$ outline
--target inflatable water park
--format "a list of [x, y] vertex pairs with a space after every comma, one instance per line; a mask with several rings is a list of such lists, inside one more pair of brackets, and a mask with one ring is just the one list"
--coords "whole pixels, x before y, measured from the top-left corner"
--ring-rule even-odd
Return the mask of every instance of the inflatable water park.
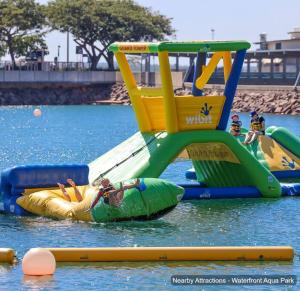
[[[100, 222], [136, 219], [150, 219], [164, 214], [173, 209], [181, 200], [223, 198], [249, 198], [253, 197], [272, 198], [293, 195], [300, 195], [300, 140], [286, 128], [272, 126], [267, 128], [264, 135], [260, 135], [250, 144], [244, 144], [245, 135], [234, 136], [227, 130], [230, 120], [230, 114], [246, 52], [250, 45], [247, 41], [212, 41], [172, 42], [166, 41], [155, 43], [114, 43], [109, 47], [115, 56], [128, 91], [139, 129], [137, 133], [87, 165], [23, 165], [3, 170], [1, 174], [1, 194], [4, 212], [19, 215], [33, 214], [58, 219], [69, 219]], [[198, 53], [193, 74], [192, 94], [187, 96], [175, 96], [168, 53], [183, 53]], [[159, 60], [161, 83], [160, 87], [139, 87], [127, 59], [126, 54], [149, 54], [156, 54]], [[182, 174], [191, 182], [177, 185], [159, 178], [164, 170], [177, 159], [187, 159], [192, 161], [193, 167]], [[98, 185], [104, 179], [109, 179], [115, 189], [124, 190], [124, 197], [119, 207], [105, 203], [103, 197], [97, 201]], [[204, 94], [204, 88], [221, 62], [224, 74], [224, 93], [219, 96], [208, 96]], [[78, 201], [75, 189], [66, 183], [67, 179], [75, 181], [82, 196], [82, 201]], [[64, 185], [68, 201], [57, 183]], [[121, 188], [125, 185], [136, 185], [128, 188]], [[248, 130], [242, 129], [242, 134], [247, 134]]]

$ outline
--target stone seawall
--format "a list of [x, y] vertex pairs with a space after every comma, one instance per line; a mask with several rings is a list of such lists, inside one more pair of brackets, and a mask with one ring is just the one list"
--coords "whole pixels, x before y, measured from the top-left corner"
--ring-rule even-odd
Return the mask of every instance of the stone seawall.
[[233, 109], [238, 112], [248, 112], [254, 109], [260, 112], [282, 114], [300, 115], [300, 93], [293, 91], [265, 91], [261, 92], [257, 91], [250, 92], [238, 91], [236, 96], [234, 100]]
[[[232, 110], [236, 112], [248, 112], [256, 110], [262, 113], [287, 114], [296, 115], [300, 115], [300, 92], [295, 91], [290, 89], [286, 89], [282, 90], [278, 89], [274, 90], [258, 89], [252, 88], [254, 89], [242, 89], [238, 90], [235, 96]], [[223, 94], [223, 90], [213, 89], [206, 89], [204, 93], [207, 95], [211, 95], [213, 96]], [[191, 94], [191, 91], [188, 89], [179, 89], [181, 90], [176, 90], [178, 95], [182, 95]]]
[[0, 105], [4, 106], [7, 105], [65, 105], [88, 104], [97, 103], [103, 101], [116, 100], [120, 100], [122, 104], [129, 104], [129, 99], [126, 88], [122, 85], [115, 84], [113, 85], [106, 84], [96, 85], [72, 85], [68, 86], [66, 85], [62, 86], [53, 84], [52, 86], [48, 85], [42, 86], [41, 85], [35, 86], [10, 86], [8, 87], [0, 86]]
[[[106, 85], [102, 85], [54, 86], [39, 86], [21, 87], [17, 86], [13, 87], [0, 87], [0, 105], [57, 105], [80, 104], [121, 104], [128, 105], [130, 102], [126, 88], [123, 84]], [[252, 88], [238, 90], [233, 105], [233, 111], [238, 112], [248, 112], [252, 110], [257, 110], [266, 113], [285, 114], [300, 115], [300, 93], [290, 89], [260, 90], [253, 86], [253, 90]], [[205, 89], [205, 95], [219, 95], [224, 91], [220, 89]], [[191, 94], [190, 89], [178, 89], [174, 91], [178, 95], [184, 95]]]

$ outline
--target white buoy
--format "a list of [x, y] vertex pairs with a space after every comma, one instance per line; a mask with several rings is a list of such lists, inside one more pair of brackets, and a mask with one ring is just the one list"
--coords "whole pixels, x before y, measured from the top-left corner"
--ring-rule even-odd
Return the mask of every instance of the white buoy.
[[56, 267], [56, 263], [54, 255], [48, 250], [47, 249], [39, 248], [31, 248], [25, 255], [22, 261], [22, 269], [24, 274], [27, 275], [35, 276], [48, 275], [53, 275], [55, 271]]
[[35, 109], [34, 109], [33, 114], [35, 117], [39, 117], [43, 114], [42, 113], [41, 109], [37, 108]]

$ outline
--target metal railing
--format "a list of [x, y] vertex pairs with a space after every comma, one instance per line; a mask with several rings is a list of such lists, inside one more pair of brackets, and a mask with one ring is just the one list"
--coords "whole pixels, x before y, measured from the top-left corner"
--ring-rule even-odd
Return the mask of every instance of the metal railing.
[[[295, 85], [295, 84], [297, 77], [297, 72], [246, 72], [242, 72], [240, 76], [239, 83], [241, 85]], [[224, 77], [223, 73], [216, 72], [218, 73], [214, 73], [209, 81], [210, 84], [223, 84], [224, 82]]]
[[[42, 62], [38, 61], [17, 61], [15, 67], [11, 61], [1, 61], [0, 64], [0, 70], [5, 71], [60, 71], [87, 71], [91, 69], [91, 63], [83, 62], [52, 62], [46, 61]], [[98, 70], [105, 70], [100, 67], [96, 69]]]

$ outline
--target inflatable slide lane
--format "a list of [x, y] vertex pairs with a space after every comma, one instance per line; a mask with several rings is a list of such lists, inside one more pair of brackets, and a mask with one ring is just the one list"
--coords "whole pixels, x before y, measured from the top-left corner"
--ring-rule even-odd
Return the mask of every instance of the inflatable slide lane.
[[[300, 139], [284, 128], [275, 126], [267, 128], [265, 136], [259, 136], [258, 140], [249, 145], [242, 145], [243, 137], [234, 137], [240, 143], [239, 147], [244, 147], [247, 151], [269, 174], [268, 179], [280, 182], [281, 196], [289, 196], [300, 195]], [[193, 163], [195, 168], [186, 171], [186, 178], [192, 180], [196, 180], [203, 183], [194, 187], [193, 191], [198, 194], [202, 193], [204, 198], [209, 191], [209, 199], [212, 196], [216, 198], [254, 197], [260, 197], [261, 190], [258, 188], [259, 182], [259, 177], [256, 178], [256, 182], [251, 185], [248, 174], [245, 176], [243, 171], [236, 169], [234, 158], [225, 162], [217, 159], [213, 162], [203, 158], [198, 160], [194, 157]], [[201, 146], [202, 152], [211, 151], [212, 147], [206, 149]], [[247, 165], [251, 170], [253, 162], [248, 161]], [[239, 184], [244, 179], [243, 184]], [[206, 187], [216, 187], [209, 189]], [[245, 129], [243, 133], [247, 132]]]
[[269, 168], [274, 174], [276, 178], [283, 182], [296, 182], [300, 183], [300, 139], [285, 128], [281, 127], [273, 127], [275, 126], [267, 128], [267, 137], [269, 137], [266, 142], [261, 141], [261, 148], [264, 155]]
[[[266, 135], [262, 136], [259, 136], [258, 140], [249, 145], [244, 145], [247, 149], [260, 163], [263, 166], [267, 169], [281, 182], [295, 183], [300, 182], [300, 139], [285, 128], [272, 126], [266, 130]], [[244, 138], [242, 137], [237, 138], [242, 142]]]

